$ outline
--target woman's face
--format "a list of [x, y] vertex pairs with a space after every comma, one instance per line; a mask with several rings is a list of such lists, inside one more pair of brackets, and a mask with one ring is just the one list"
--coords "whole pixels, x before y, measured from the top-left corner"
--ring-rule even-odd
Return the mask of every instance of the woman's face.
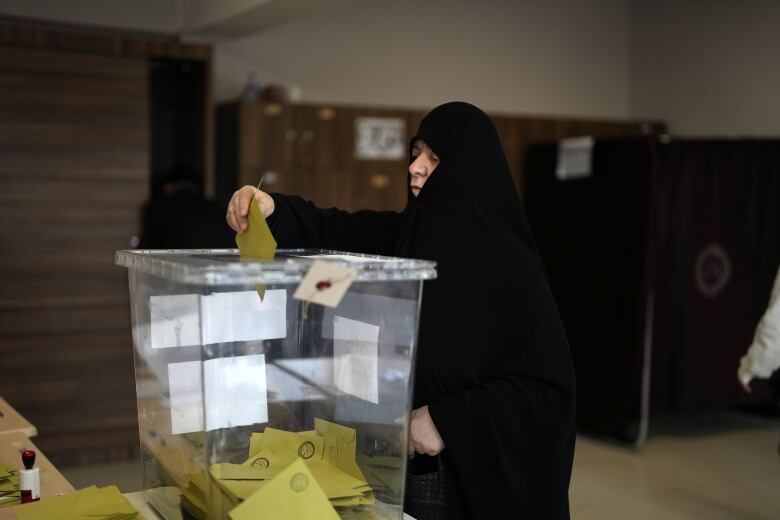
[[440, 160], [429, 146], [423, 141], [419, 139], [414, 142], [411, 150], [412, 162], [409, 167], [409, 172], [411, 176], [411, 190], [414, 196], [417, 197], [424, 184], [439, 164]]

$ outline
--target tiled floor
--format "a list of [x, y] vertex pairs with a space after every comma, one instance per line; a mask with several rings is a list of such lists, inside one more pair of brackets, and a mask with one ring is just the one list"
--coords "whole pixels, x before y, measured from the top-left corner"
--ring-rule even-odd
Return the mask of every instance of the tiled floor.
[[[777, 453], [780, 436], [780, 422], [731, 413], [724, 413], [678, 421], [654, 428], [649, 441], [640, 451], [581, 436], [578, 440], [570, 492], [573, 520], [675, 520], [679, 519], [734, 520], [780, 520], [780, 458]], [[124, 493], [141, 489], [140, 464], [131, 463], [79, 468], [62, 468], [63, 473], [77, 489], [92, 484], [117, 484]]]
[[641, 450], [633, 450], [582, 437], [578, 441], [571, 487], [572, 517], [577, 520], [604, 520], [613, 519], [652, 520], [700, 519], [715, 520], [780, 520], [780, 459], [777, 454], [780, 437], [780, 423], [737, 414], [719, 414], [680, 421], [653, 432], [649, 440]]

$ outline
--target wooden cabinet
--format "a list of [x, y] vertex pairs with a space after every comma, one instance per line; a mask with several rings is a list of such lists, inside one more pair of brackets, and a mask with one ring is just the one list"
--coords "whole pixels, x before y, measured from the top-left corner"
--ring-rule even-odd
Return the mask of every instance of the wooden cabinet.
[[[348, 210], [366, 209], [387, 210], [402, 210], [405, 204], [408, 161], [406, 157], [396, 160], [368, 160], [355, 158], [355, 120], [359, 117], [401, 118], [405, 124], [404, 144], [414, 135], [425, 112], [417, 110], [388, 109], [369, 107], [301, 103], [297, 104], [267, 103], [257, 100], [225, 103], [219, 106], [217, 134], [218, 147], [217, 186], [224, 186], [218, 196], [224, 204], [236, 188], [247, 184], [256, 185], [262, 176], [266, 191], [293, 194], [312, 200], [320, 207], [337, 207]], [[589, 135], [600, 137], [664, 132], [664, 125], [656, 121], [632, 121], [492, 115], [514, 179], [521, 196], [523, 159], [528, 145], [562, 138]]]
[[236, 187], [248, 184], [256, 185], [262, 176], [266, 191], [294, 194], [313, 200], [321, 207], [337, 207], [349, 210], [364, 209], [403, 209], [406, 199], [406, 173], [408, 165], [405, 152], [403, 158], [395, 160], [364, 160], [355, 158], [355, 117], [378, 117], [399, 118], [404, 121], [404, 141], [408, 140], [417, 124], [418, 114], [412, 111], [308, 104], [285, 104], [250, 101], [224, 104], [218, 108], [217, 155], [224, 160], [217, 163], [217, 184], [226, 185], [225, 179], [235, 179], [235, 183], [217, 196], [225, 202]]

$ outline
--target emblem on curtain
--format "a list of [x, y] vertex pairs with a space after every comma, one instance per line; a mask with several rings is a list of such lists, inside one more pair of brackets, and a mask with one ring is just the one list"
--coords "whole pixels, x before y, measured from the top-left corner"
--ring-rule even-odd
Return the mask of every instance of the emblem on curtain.
[[708, 298], [714, 298], [718, 296], [727, 285], [730, 280], [731, 274], [731, 263], [729, 255], [724, 248], [717, 244], [713, 243], [705, 246], [699, 253], [696, 260], [694, 270], [694, 279], [697, 288], [702, 295]]

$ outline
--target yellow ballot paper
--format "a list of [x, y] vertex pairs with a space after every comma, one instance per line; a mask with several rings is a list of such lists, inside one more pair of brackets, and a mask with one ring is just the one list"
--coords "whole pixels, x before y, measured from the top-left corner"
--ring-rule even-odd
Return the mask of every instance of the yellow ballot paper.
[[[273, 260], [275, 253], [277, 244], [264, 218], [256, 200], [253, 198], [251, 202], [248, 217], [248, 227], [242, 232], [236, 235], [236, 243], [239, 249], [242, 261], [265, 260]], [[264, 299], [266, 286], [260, 283], [256, 288], [261, 301]]]
[[261, 448], [263, 434], [260, 432], [253, 432], [250, 437], [249, 446], [249, 450], [248, 455], [250, 459], [255, 455], [260, 452]]
[[253, 198], [251, 202], [248, 217], [248, 227], [242, 232], [237, 234], [235, 239], [241, 255], [241, 259], [256, 260], [270, 260], [274, 258], [277, 244], [264, 218], [256, 200]]
[[249, 466], [270, 468], [279, 469], [284, 469], [291, 461], [283, 457], [279, 457], [273, 452], [267, 449], [262, 449], [253, 455], [242, 464], [244, 466]]
[[116, 486], [109, 486], [101, 488], [93, 486], [61, 496], [52, 497], [41, 501], [17, 506], [13, 508], [18, 520], [22, 520], [79, 519], [131, 520], [141, 518], [138, 512], [121, 494]]
[[366, 482], [366, 479], [356, 462], [356, 445], [357, 435], [354, 429], [324, 420], [319, 418], [315, 418], [315, 429], [317, 433], [325, 438], [324, 445], [324, 460], [336, 466], [345, 472], [359, 480]]
[[188, 484], [184, 487], [180, 488], [180, 492], [182, 496], [182, 504], [191, 514], [197, 518], [205, 518], [207, 509], [207, 490], [205, 478], [202, 473], [194, 473], [188, 475]]
[[263, 438], [262, 447], [271, 451], [282, 457], [289, 457], [288, 463], [292, 462], [295, 458], [299, 458], [307, 460], [320, 460], [322, 456], [324, 441], [322, 437], [303, 434], [295, 432], [290, 432], [269, 427], [266, 427], [263, 434]]
[[340, 520], [339, 516], [329, 502], [327, 497], [302, 459], [298, 459], [282, 472], [266, 484], [228, 514], [232, 520], [258, 520], [263, 519], [286, 520], [311, 519], [326, 520]]
[[329, 501], [332, 506], [340, 508], [340, 514], [350, 507], [370, 506], [375, 503], [374, 490], [367, 482], [355, 460], [357, 433], [354, 429], [324, 420], [315, 417], [315, 430], [292, 432], [266, 426], [263, 433], [251, 433], [249, 445], [249, 458], [241, 464], [225, 463], [214, 464], [211, 468], [211, 477], [224, 497], [236, 506], [242, 501], [248, 499], [280, 478], [291, 464], [304, 463], [321, 492]]
[[10, 467], [0, 463], [0, 508], [8, 506], [15, 505], [20, 503], [20, 497], [18, 471]]

